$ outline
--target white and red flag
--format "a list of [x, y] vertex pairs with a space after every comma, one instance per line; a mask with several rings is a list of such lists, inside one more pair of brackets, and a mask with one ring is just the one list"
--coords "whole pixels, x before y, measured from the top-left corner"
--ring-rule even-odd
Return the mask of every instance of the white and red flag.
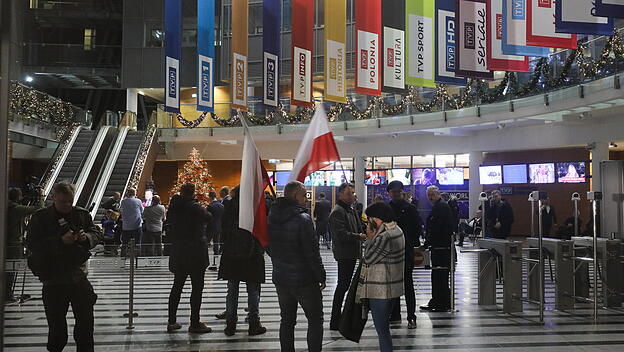
[[304, 136], [303, 140], [295, 157], [293, 169], [289, 177], [289, 181], [298, 180], [296, 181], [304, 182], [306, 176], [327, 166], [333, 162], [341, 161], [335, 142], [334, 137], [329, 128], [325, 111], [322, 104], [318, 104], [314, 116]]

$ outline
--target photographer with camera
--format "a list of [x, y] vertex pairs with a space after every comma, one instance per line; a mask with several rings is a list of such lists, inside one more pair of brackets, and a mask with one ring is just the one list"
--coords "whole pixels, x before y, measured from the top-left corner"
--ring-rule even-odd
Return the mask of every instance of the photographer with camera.
[[75, 318], [74, 337], [78, 351], [94, 351], [93, 328], [94, 323], [93, 310], [97, 297], [87, 277], [86, 263], [91, 254], [89, 250], [102, 241], [103, 237], [100, 228], [94, 225], [90, 215], [85, 209], [73, 206], [75, 186], [67, 182], [60, 182], [53, 186], [53, 205], [35, 212], [29, 222], [27, 244], [31, 252], [28, 258], [28, 264], [34, 275], [38, 277], [43, 284], [42, 297], [49, 329], [47, 347], [48, 351], [63, 351], [68, 339], [66, 315], [70, 303]]

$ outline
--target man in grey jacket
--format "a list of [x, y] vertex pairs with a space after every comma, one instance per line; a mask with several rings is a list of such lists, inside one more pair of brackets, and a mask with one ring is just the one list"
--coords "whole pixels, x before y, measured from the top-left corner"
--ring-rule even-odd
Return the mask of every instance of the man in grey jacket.
[[329, 222], [330, 233], [332, 240], [333, 253], [338, 265], [338, 273], [336, 290], [334, 294], [330, 325], [330, 330], [338, 331], [344, 297], [349, 287], [356, 263], [361, 257], [361, 242], [367, 238], [364, 232], [364, 226], [356, 211], [352, 206], [355, 200], [354, 186], [350, 184], [346, 183], [338, 187], [338, 200], [330, 215]]

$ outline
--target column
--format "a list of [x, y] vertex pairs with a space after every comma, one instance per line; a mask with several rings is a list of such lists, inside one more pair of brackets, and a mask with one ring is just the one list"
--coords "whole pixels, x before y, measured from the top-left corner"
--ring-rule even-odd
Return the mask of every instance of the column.
[[602, 161], [609, 160], [609, 142], [596, 142], [596, 145], [594, 149], [593, 148], [591, 153], [592, 163], [592, 186], [591, 191], [602, 191], [601, 179], [601, 175], [600, 164]]
[[365, 183], [365, 158], [357, 155], [354, 159], [354, 173], [355, 191], [358, 198], [359, 202], [363, 204], [365, 210], [367, 206], [367, 189]]
[[126, 110], [129, 111], [134, 112], [136, 115], [138, 111], [138, 89], [136, 88], [127, 88]]
[[480, 185], [479, 174], [479, 167], [483, 161], [483, 153], [479, 151], [477, 152], [470, 152], [469, 157], [469, 218], [472, 218], [478, 209], [480, 205], [479, 198], [480, 193], [483, 191], [483, 187]]

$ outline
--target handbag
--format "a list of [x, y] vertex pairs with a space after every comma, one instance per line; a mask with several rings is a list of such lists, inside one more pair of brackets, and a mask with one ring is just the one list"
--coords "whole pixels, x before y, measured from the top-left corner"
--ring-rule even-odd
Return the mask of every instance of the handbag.
[[360, 261], [352, 280], [348, 291], [344, 307], [339, 325], [339, 331], [343, 337], [344, 337], [348, 340], [358, 343], [362, 335], [362, 333], [368, 318], [368, 313], [364, 314], [364, 305], [361, 303], [356, 301], [356, 295], [362, 267], [362, 262]]

